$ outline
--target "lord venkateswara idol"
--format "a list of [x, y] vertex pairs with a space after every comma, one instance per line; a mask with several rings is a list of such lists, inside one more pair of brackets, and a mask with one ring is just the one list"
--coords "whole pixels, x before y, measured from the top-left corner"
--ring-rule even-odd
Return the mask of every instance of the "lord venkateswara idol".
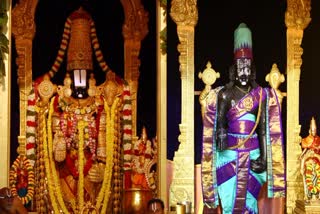
[[[123, 190], [131, 188], [131, 174], [132, 132], [130, 91], [127, 83], [108, 67], [101, 52], [93, 20], [88, 12], [81, 8], [71, 14], [66, 20], [60, 47], [56, 59], [49, 72], [34, 81], [33, 89], [29, 96], [27, 118], [27, 156], [35, 170], [35, 193], [32, 200], [38, 213], [122, 213]], [[57, 85], [51, 80], [60, 69], [66, 57], [66, 74], [62, 85]], [[105, 75], [105, 80], [101, 85], [96, 85], [95, 74], [93, 59], [97, 61]]]

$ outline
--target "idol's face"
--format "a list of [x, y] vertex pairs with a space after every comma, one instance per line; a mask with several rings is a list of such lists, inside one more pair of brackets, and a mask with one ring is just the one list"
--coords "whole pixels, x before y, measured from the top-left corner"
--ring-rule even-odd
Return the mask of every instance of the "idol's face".
[[251, 59], [243, 58], [236, 60], [237, 68], [237, 76], [236, 80], [242, 85], [244, 86], [248, 84], [250, 75], [251, 75]]

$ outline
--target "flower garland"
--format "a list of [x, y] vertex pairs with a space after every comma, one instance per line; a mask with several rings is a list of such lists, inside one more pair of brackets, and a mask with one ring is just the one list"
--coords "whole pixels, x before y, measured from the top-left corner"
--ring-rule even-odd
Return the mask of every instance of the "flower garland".
[[[52, 205], [55, 213], [60, 213], [57, 202], [57, 200], [62, 210], [62, 212], [66, 214], [69, 213], [67, 208], [66, 207], [62, 197], [60, 184], [59, 179], [57, 173], [55, 169], [55, 165], [53, 157], [53, 152], [52, 127], [52, 116], [54, 109], [54, 102], [55, 98], [54, 96], [51, 100], [50, 105], [48, 119], [47, 124], [48, 136], [44, 138], [44, 155], [46, 172], [48, 179], [48, 183], [49, 193]], [[46, 131], [43, 133], [47, 134]], [[55, 197], [56, 194], [56, 199]]]
[[[31, 164], [30, 160], [25, 157], [26, 156], [20, 156], [20, 154], [14, 162], [11, 168], [10, 173], [9, 181], [11, 189], [13, 196], [18, 196], [24, 205], [28, 204], [32, 199], [34, 194], [35, 178], [33, 167]], [[24, 196], [20, 196], [18, 192], [21, 188], [17, 187], [21, 185], [26, 185], [22, 188], [27, 188], [27, 194]], [[17, 180], [20, 176], [28, 176], [27, 183], [21, 183]], [[24, 175], [22, 174], [23, 172], [28, 174]]]
[[36, 125], [37, 127], [36, 120], [36, 97], [34, 89], [32, 89], [28, 97], [26, 117], [26, 153], [27, 157], [30, 161], [30, 165], [34, 166], [36, 158], [35, 146], [36, 132]]
[[[76, 133], [77, 119], [76, 114], [73, 114], [69, 115], [69, 114], [63, 112], [60, 116], [60, 127], [67, 145], [67, 148], [70, 149], [72, 145], [71, 145], [74, 140], [76, 140]], [[76, 148], [77, 148], [74, 144], [73, 146]]]
[[83, 173], [84, 165], [84, 143], [84, 125], [85, 127], [84, 121], [80, 120], [78, 123], [79, 141], [78, 158], [79, 170], [79, 177], [78, 194], [78, 201], [79, 209], [82, 210], [84, 206], [84, 171]]
[[110, 196], [111, 182], [113, 165], [114, 165], [113, 159], [114, 147], [113, 149], [114, 139], [114, 130], [115, 114], [115, 110], [119, 101], [119, 100], [118, 96], [113, 103], [111, 107], [111, 112], [106, 100], [104, 103], [104, 107], [106, 115], [106, 165], [104, 173], [104, 178], [102, 186], [97, 198], [96, 207], [97, 210], [100, 210], [101, 204], [103, 200], [103, 205], [101, 213], [106, 213], [108, 202]]
[[129, 85], [125, 82], [124, 81], [123, 101], [122, 121], [123, 127], [123, 140], [124, 160], [124, 164], [123, 166], [125, 171], [131, 170], [131, 160], [132, 150], [131, 152], [132, 144], [132, 105], [131, 100], [130, 89]]
[[39, 130], [37, 138], [37, 144], [36, 151], [37, 155], [36, 166], [36, 182], [37, 186], [35, 194], [35, 203], [36, 209], [38, 213], [45, 213], [47, 209], [45, 205], [46, 203], [47, 197], [47, 193], [43, 190], [47, 190], [46, 179], [45, 169], [44, 154], [44, 148], [43, 144], [45, 135], [43, 130], [46, 130], [46, 118], [47, 114], [45, 113], [48, 109], [49, 105], [44, 105], [46, 106], [39, 106], [39, 108], [37, 108], [37, 130]]
[[[305, 180], [308, 190], [313, 194], [319, 193], [320, 191], [320, 164], [317, 160], [314, 164], [315, 164], [315, 167], [313, 169], [313, 164], [306, 164], [306, 172], [305, 170], [306, 176], [306, 180]], [[317, 178], [317, 183], [316, 186], [313, 182], [314, 173]]]

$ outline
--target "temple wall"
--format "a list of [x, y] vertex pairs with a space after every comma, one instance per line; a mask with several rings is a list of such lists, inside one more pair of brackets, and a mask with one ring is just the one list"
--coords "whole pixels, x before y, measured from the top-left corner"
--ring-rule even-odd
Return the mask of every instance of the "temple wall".
[[[0, 167], [1, 165], [0, 172], [0, 187], [7, 186], [8, 184], [8, 179], [10, 159], [10, 86], [10, 81], [11, 77], [10, 66], [11, 56], [6, 54], [6, 57], [4, 61], [6, 74], [4, 84], [5, 88], [0, 87], [0, 98], [1, 102], [0, 109], [0, 155]], [[7, 25], [6, 34], [7, 38], [10, 38], [11, 33], [9, 28], [10, 24], [10, 9], [8, 12], [8, 17], [9, 17]], [[11, 49], [9, 45], [9, 50]]]

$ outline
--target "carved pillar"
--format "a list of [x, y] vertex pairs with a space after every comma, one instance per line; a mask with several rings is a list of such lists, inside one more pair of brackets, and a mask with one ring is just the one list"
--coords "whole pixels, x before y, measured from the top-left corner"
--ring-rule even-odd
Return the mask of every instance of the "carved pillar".
[[130, 87], [131, 96], [132, 100], [132, 122], [133, 126], [132, 129], [134, 138], [136, 136], [137, 118], [137, 95], [138, 89], [139, 71], [140, 63], [139, 56], [141, 45], [141, 41], [144, 39], [148, 32], [148, 13], [144, 9], [141, 0], [121, 0], [124, 9], [125, 19], [123, 27], [124, 45], [124, 59], [125, 71], [124, 78], [128, 83]]
[[299, 91], [300, 69], [302, 62], [301, 56], [303, 51], [301, 44], [303, 36], [303, 30], [307, 27], [311, 20], [310, 15], [311, 6], [310, 5], [310, 0], [287, 0], [287, 10], [285, 16], [285, 21], [287, 28], [287, 143], [286, 147], [287, 153], [287, 213], [292, 213], [296, 199], [303, 199], [303, 186], [299, 170], [299, 163], [298, 158], [301, 151], [299, 144], [300, 140], [299, 109]]
[[167, 26], [166, 18], [167, 4], [161, 4], [159, 0], [157, 0], [156, 8], [157, 12], [157, 76], [157, 130], [158, 154], [158, 160], [157, 167], [158, 165], [157, 173], [159, 179], [158, 186], [158, 197], [162, 199], [165, 203], [166, 210], [168, 207], [168, 194], [167, 177], [170, 173], [167, 173], [167, 57], [166, 50], [163, 50], [161, 45], [165, 41], [163, 41], [161, 36], [165, 30]]
[[16, 61], [18, 69], [18, 83], [19, 87], [20, 109], [20, 132], [18, 137], [19, 145], [17, 152], [20, 154], [25, 154], [26, 135], [26, 121], [27, 97], [32, 87], [32, 43], [36, 28], [34, 20], [35, 10], [38, 0], [20, 0], [12, 10], [12, 32], [15, 39], [17, 55]]
[[[0, 172], [0, 187], [8, 186], [9, 175], [10, 165], [10, 98], [11, 92], [10, 88], [11, 82], [11, 71], [9, 70], [10, 66], [11, 58], [11, 50], [8, 54], [3, 52], [4, 59], [2, 59], [4, 64], [4, 69], [5, 75], [1, 75], [0, 80], [0, 98], [1, 102], [0, 109], [0, 122], [1, 120], [0, 127], [0, 157], [1, 155], [0, 164], [1, 167]], [[8, 17], [8, 21], [0, 23], [0, 33], [3, 33], [10, 42], [11, 40], [11, 32], [9, 28], [10, 25], [11, 13], [9, 6], [10, 5], [9, 0], [3, 0], [4, 2], [0, 5], [0, 9], [5, 10], [3, 11]], [[9, 51], [12, 48], [8, 47]], [[1, 6], [6, 5], [3, 7]], [[8, 43], [11, 44], [11, 42]]]
[[173, 0], [171, 4], [171, 12], [170, 14], [172, 18], [177, 25], [177, 31], [180, 43], [178, 46], [178, 50], [180, 53], [179, 59], [180, 67], [182, 92], [181, 115], [180, 133], [179, 140], [180, 144], [179, 149], [175, 154], [174, 159], [174, 175], [170, 190], [170, 205], [174, 205], [178, 202], [189, 201], [194, 205], [195, 204], [194, 195], [194, 28], [198, 19], [198, 13], [196, 5], [196, 0]]

